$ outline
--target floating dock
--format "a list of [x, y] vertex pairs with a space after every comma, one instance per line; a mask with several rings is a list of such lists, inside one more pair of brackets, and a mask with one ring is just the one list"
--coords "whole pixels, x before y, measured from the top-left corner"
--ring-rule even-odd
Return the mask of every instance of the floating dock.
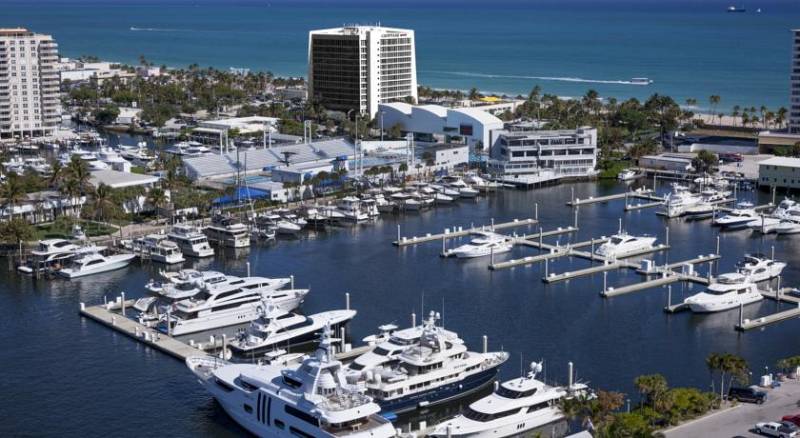
[[464, 228], [459, 226], [452, 229], [446, 229], [441, 233], [433, 234], [429, 233], [423, 236], [400, 237], [400, 227], [398, 224], [398, 236], [397, 240], [393, 241], [393, 245], [400, 247], [417, 244], [466, 236], [476, 232], [495, 232], [499, 230], [525, 226], [529, 226], [537, 224], [538, 220], [531, 218], [527, 219], [515, 219], [509, 222], [486, 225], [475, 227]]
[[607, 202], [622, 199], [634, 198], [653, 201], [663, 202], [663, 198], [656, 195], [650, 190], [639, 190], [637, 191], [632, 191], [616, 194], [597, 197], [591, 197], [584, 199], [574, 198], [566, 203], [567, 206], [574, 207], [590, 204]]
[[734, 328], [739, 331], [746, 331], [800, 316], [800, 297], [793, 295], [787, 295], [793, 288], [783, 288], [775, 290], [760, 290], [761, 294], [766, 298], [795, 305], [796, 307], [781, 311], [755, 319], [743, 319], [743, 306], [740, 306], [739, 313], [739, 322]]

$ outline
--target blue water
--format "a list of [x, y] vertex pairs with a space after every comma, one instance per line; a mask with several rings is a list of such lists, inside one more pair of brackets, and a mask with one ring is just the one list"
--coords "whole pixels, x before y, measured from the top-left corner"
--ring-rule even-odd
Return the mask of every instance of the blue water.
[[[512, 0], [483, 1], [429, 0], [370, 1], [364, 0], [242, 0], [231, 2], [219, 0], [109, 0], [3, 0], [0, 25], [20, 25], [55, 35], [65, 56], [92, 54], [108, 59], [136, 63], [140, 54], [159, 64], [182, 66], [194, 63], [225, 68], [233, 66], [269, 70], [280, 75], [305, 75], [308, 31], [347, 23], [371, 23], [412, 28], [416, 31], [419, 83], [435, 87], [468, 89], [474, 86], [489, 91], [526, 94], [537, 83], [547, 92], [563, 96], [580, 96], [592, 87], [605, 96], [645, 98], [655, 92], [674, 96], [681, 104], [688, 98], [697, 98], [700, 109], [708, 108], [708, 95], [721, 95], [720, 109], [736, 105], [775, 108], [788, 105], [791, 29], [800, 22], [800, 3], [788, 0], [741, 1], [749, 13], [733, 14], [724, 12], [731, 0], [544, 0], [534, 1]], [[633, 77], [648, 77], [655, 81], [650, 87], [624, 84]]]

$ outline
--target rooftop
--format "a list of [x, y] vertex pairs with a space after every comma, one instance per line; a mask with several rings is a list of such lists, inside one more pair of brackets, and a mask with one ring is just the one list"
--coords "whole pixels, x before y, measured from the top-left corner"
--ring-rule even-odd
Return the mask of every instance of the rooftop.
[[112, 188], [120, 188], [153, 184], [159, 181], [159, 177], [151, 175], [147, 175], [123, 172], [112, 170], [99, 170], [91, 172], [90, 182], [93, 186], [97, 186], [100, 184], [104, 184]]
[[759, 163], [760, 166], [765, 165], [800, 168], [800, 158], [786, 157], [774, 157], [760, 162]]

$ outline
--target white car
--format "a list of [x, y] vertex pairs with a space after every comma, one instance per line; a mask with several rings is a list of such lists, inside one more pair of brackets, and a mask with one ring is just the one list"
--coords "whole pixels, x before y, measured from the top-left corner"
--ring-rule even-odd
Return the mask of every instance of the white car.
[[763, 435], [782, 438], [793, 438], [797, 436], [797, 431], [789, 428], [782, 424], [777, 422], [762, 422], [756, 424], [754, 429], [756, 433]]

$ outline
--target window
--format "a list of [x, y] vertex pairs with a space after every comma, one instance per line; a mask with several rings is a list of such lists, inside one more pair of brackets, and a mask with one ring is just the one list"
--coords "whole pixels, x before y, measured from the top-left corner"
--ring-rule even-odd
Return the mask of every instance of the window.
[[319, 422], [317, 418], [307, 413], [288, 405], [285, 405], [285, 412], [290, 415], [301, 420], [317, 427], [319, 426]]
[[278, 428], [282, 430], [285, 428], [285, 424], [280, 420], [275, 419], [277, 420], [274, 421], [274, 425]]
[[253, 412], [253, 407], [247, 404], [243, 404], [244, 411], [250, 414], [254, 413]]

